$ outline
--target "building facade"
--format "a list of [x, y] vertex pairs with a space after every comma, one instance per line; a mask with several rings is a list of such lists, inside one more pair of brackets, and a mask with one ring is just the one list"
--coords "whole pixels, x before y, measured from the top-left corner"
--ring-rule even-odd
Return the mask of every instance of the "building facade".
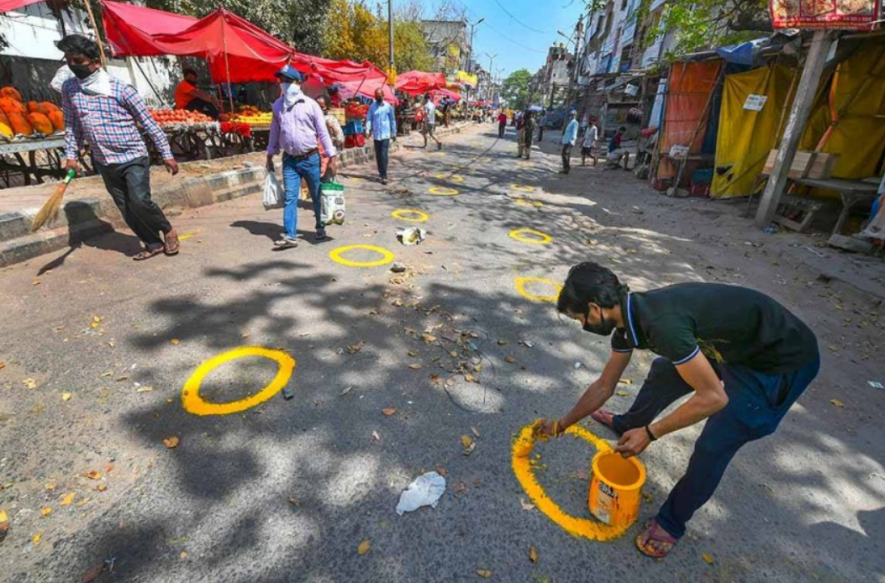
[[466, 21], [423, 20], [421, 24], [434, 61], [434, 70], [445, 72], [448, 78], [454, 77], [458, 70], [468, 70], [469, 65], [470, 49]]

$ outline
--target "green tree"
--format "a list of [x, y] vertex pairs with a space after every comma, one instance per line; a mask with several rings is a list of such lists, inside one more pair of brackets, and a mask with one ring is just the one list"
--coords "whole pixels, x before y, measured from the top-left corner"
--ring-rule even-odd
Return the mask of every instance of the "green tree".
[[524, 109], [529, 105], [528, 100], [528, 92], [532, 74], [526, 69], [519, 69], [510, 74], [502, 84], [501, 93], [502, 97], [507, 101], [509, 107], [518, 110]]

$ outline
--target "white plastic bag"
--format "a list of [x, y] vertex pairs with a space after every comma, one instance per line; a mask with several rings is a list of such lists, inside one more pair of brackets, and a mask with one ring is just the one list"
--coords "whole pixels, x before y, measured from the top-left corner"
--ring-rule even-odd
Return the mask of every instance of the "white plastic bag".
[[323, 183], [321, 187], [321, 221], [323, 225], [337, 224], [342, 225], [345, 219], [345, 199], [344, 186], [334, 180], [332, 181]]
[[265, 210], [269, 210], [278, 208], [282, 208], [284, 201], [283, 192], [275, 173], [267, 171], [264, 187], [263, 203]]
[[423, 506], [430, 506], [434, 508], [437, 506], [439, 499], [445, 491], [446, 487], [446, 479], [433, 470], [420, 476], [408, 486], [408, 488], [401, 493], [400, 499], [396, 509], [397, 514], [401, 516], [405, 513], [413, 511]]

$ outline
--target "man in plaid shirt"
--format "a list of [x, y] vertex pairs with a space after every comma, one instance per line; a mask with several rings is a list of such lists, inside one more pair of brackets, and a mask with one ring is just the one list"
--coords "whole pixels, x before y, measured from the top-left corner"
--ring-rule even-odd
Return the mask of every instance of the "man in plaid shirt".
[[62, 88], [62, 100], [65, 123], [66, 169], [77, 171], [80, 150], [88, 144], [97, 169], [127, 225], [143, 243], [144, 249], [133, 259], [144, 260], [164, 252], [173, 256], [179, 252], [179, 237], [163, 212], [151, 199], [150, 180], [150, 161], [147, 149], [136, 122], [144, 128], [163, 157], [166, 169], [175, 176], [179, 170], [165, 135], [149, 113], [143, 101], [134, 88], [119, 81], [100, 69], [98, 44], [81, 35], [69, 35], [57, 43], [75, 77], [65, 82]]

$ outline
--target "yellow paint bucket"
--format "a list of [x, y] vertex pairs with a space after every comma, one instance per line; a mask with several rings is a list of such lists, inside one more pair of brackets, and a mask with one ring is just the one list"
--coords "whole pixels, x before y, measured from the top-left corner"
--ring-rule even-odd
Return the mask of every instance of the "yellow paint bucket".
[[611, 451], [601, 451], [595, 455], [592, 461], [593, 477], [590, 484], [589, 497], [589, 511], [599, 520], [608, 525], [628, 528], [637, 520], [641, 501], [641, 490], [646, 478], [645, 466], [635, 457], [625, 459], [618, 453]]

